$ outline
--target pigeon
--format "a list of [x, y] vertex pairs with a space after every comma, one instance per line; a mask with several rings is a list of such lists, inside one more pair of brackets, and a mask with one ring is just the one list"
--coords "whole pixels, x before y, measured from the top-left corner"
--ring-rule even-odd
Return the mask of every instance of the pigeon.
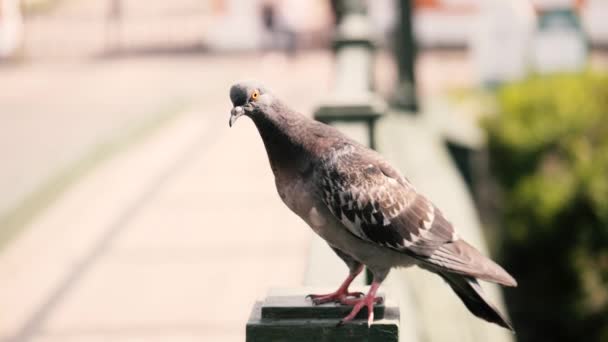
[[[488, 299], [478, 282], [479, 279], [511, 287], [517, 286], [516, 280], [500, 266], [482, 254], [460, 237], [442, 212], [377, 152], [349, 138], [335, 128], [312, 119], [291, 109], [260, 84], [255, 82], [238, 82], [230, 88], [230, 99], [233, 105], [229, 121], [230, 128], [240, 116], [247, 116], [253, 121], [263, 141], [274, 177], [278, 193], [285, 205], [308, 224], [312, 230], [327, 242], [331, 248], [345, 263], [349, 270], [348, 276], [336, 291], [328, 294], [312, 294], [308, 296], [315, 305], [331, 302], [352, 306], [352, 311], [338, 323], [351, 322], [363, 308], [367, 309], [369, 326], [373, 321], [373, 306], [381, 300], [375, 293], [392, 268], [415, 266], [434, 273], [444, 279], [473, 315], [511, 330], [512, 326], [506, 318]], [[349, 285], [362, 270], [365, 265], [374, 277], [367, 294], [348, 291]]]

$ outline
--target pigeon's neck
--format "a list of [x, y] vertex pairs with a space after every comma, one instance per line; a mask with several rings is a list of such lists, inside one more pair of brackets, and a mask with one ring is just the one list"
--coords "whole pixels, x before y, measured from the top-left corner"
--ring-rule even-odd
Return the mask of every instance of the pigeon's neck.
[[275, 115], [262, 114], [253, 116], [252, 118], [263, 140], [272, 169], [276, 176], [281, 172], [305, 172], [309, 168], [310, 154], [310, 148], [306, 144], [307, 127], [310, 123], [310, 119], [298, 113], [296, 113], [284, 108], [274, 111]]

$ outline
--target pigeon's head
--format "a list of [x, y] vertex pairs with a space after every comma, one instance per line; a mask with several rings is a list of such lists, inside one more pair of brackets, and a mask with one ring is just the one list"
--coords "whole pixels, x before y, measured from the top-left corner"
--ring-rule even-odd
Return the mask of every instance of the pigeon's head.
[[230, 90], [230, 98], [233, 105], [229, 122], [230, 128], [238, 118], [243, 115], [251, 116], [262, 108], [271, 104], [272, 100], [272, 95], [260, 84], [253, 82], [241, 82], [233, 85]]

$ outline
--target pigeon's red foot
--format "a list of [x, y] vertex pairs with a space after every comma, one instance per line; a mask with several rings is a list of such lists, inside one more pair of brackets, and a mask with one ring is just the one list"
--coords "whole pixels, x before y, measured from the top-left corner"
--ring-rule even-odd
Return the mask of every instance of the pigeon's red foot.
[[350, 303], [355, 299], [349, 299], [349, 297], [354, 297], [359, 298], [364, 296], [364, 293], [360, 292], [350, 292], [346, 289], [341, 288], [336, 291], [332, 293], [328, 294], [310, 294], [305, 297], [312, 300], [313, 304], [318, 305], [331, 302], [338, 302], [347, 305], [352, 305], [348, 303]]
[[366, 307], [368, 311], [368, 327], [372, 324], [374, 317], [373, 307], [375, 303], [380, 303], [383, 298], [375, 296], [377, 290], [379, 286], [379, 283], [373, 282], [368, 293], [364, 298], [347, 301], [349, 305], [353, 305], [353, 309], [351, 310], [350, 314], [341, 320], [337, 325], [341, 325], [345, 323], [353, 320], [363, 307]]
[[331, 302], [337, 302], [345, 304], [349, 297], [355, 297], [357, 298], [365, 296], [362, 292], [349, 292], [348, 288], [357, 275], [363, 270], [363, 265], [358, 265], [360, 266], [351, 271], [348, 276], [341, 285], [335, 292], [328, 294], [321, 295], [315, 294], [310, 294], [305, 297], [310, 298], [315, 305]]

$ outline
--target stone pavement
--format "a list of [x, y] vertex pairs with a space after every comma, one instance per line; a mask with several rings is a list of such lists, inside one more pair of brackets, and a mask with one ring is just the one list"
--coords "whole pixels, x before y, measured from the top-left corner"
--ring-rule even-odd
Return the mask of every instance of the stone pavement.
[[[227, 124], [230, 105], [227, 94], [230, 83], [239, 78], [263, 79], [296, 108], [309, 113], [329, 86], [331, 59], [328, 53], [315, 53], [287, 61], [274, 55], [260, 58], [185, 59], [182, 68], [172, 76], [174, 91], [192, 95], [199, 85], [199, 100], [169, 125], [100, 165], [73, 186], [28, 226], [0, 255], [0, 341], [202, 341], [243, 341], [245, 323], [253, 303], [271, 287], [299, 286], [302, 282], [311, 233], [297, 217], [284, 208], [276, 193], [263, 147], [252, 123], [245, 118], [229, 130]], [[174, 81], [181, 76], [187, 85]]]
[[[3, 163], [0, 181], [0, 218], [43, 184], [50, 176], [61, 172], [102, 145], [112, 143], [134, 127], [168, 116], [203, 101], [227, 101], [227, 89], [234, 80], [245, 78], [257, 78], [273, 85], [305, 110], [310, 110], [318, 97], [314, 95], [327, 89], [330, 76], [331, 56], [328, 52], [306, 54], [289, 61], [279, 56], [261, 57], [254, 53], [247, 55], [227, 56], [200, 55], [127, 58], [112, 60], [86, 60], [75, 63], [60, 62], [25, 65], [0, 70], [0, 142], [0, 160], [11, 161]], [[288, 73], [300, 78], [298, 82], [290, 82], [282, 77]], [[318, 91], [305, 89], [312, 83], [319, 83]]]

